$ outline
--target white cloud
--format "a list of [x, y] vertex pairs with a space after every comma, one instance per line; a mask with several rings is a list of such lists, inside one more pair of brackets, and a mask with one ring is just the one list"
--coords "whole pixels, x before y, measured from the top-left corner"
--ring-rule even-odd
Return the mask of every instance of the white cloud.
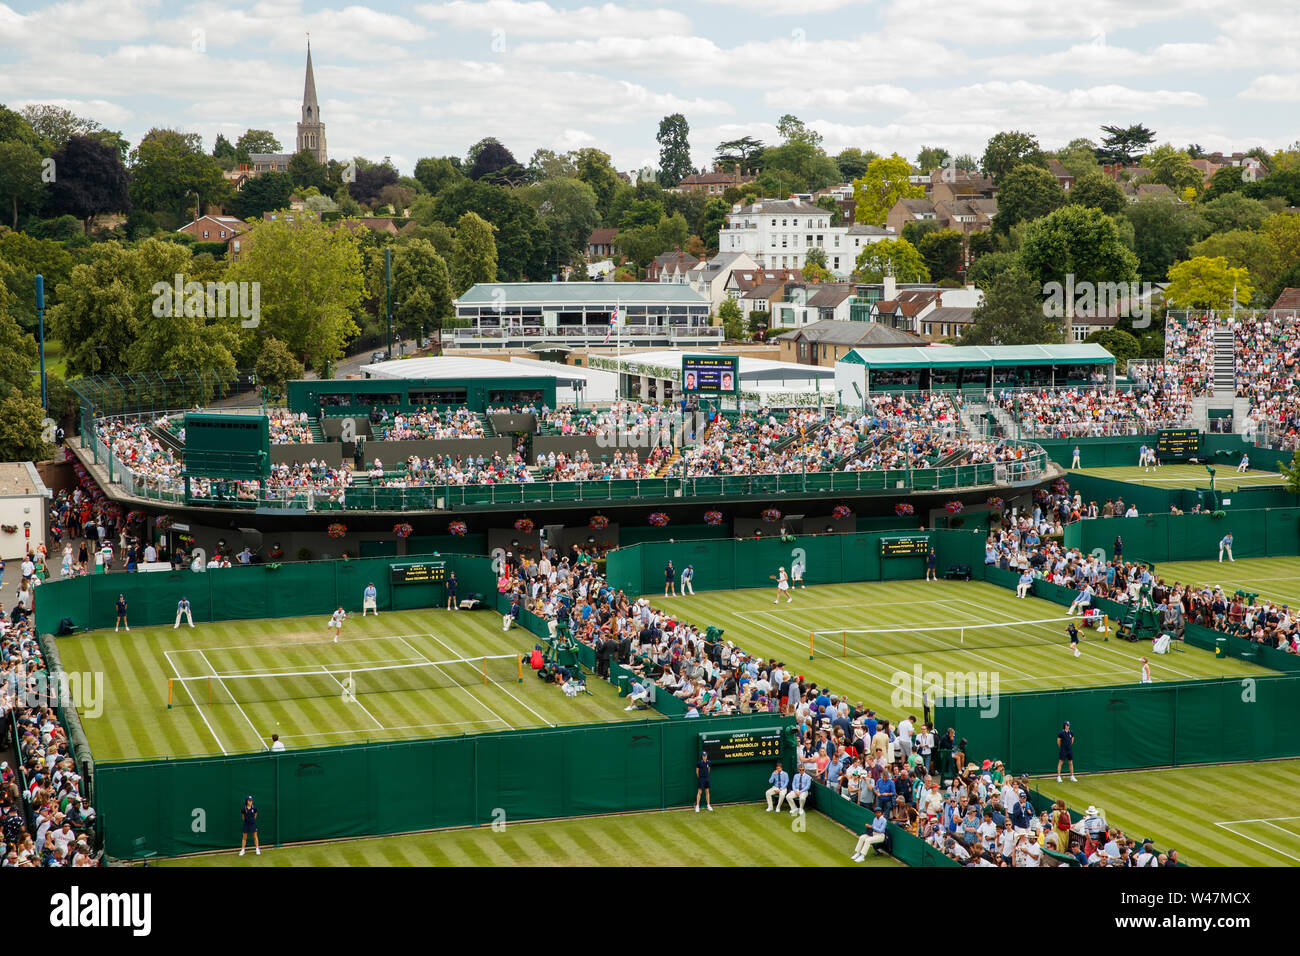
[[1247, 87], [1238, 94], [1239, 98], [1276, 102], [1300, 102], [1300, 74], [1280, 75], [1274, 73], [1256, 77]]
[[680, 34], [690, 30], [690, 20], [683, 14], [663, 9], [639, 10], [608, 3], [571, 10], [559, 9], [539, 0], [524, 3], [517, 0], [485, 0], [478, 2], [452, 0], [446, 3], [418, 5], [415, 12], [426, 18], [461, 30], [480, 31], [489, 34], [499, 30], [508, 48], [511, 34], [530, 36], [598, 37], [614, 34], [633, 36]]

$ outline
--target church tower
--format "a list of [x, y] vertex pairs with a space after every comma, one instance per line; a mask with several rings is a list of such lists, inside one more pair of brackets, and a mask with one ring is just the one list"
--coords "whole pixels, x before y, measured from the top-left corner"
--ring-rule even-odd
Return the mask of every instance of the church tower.
[[297, 125], [296, 151], [308, 150], [323, 166], [328, 164], [325, 127], [321, 120], [314, 79], [309, 40], [308, 42], [305, 84], [301, 120]]

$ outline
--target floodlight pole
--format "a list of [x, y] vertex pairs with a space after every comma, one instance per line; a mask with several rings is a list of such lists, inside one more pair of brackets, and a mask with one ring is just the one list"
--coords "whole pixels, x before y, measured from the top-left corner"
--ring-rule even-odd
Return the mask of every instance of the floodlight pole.
[[36, 274], [35, 279], [35, 290], [36, 306], [38, 314], [39, 346], [41, 402], [42, 408], [48, 410], [45, 356], [44, 329], [43, 315], [45, 308], [44, 282], [42, 274]]
[[386, 322], [386, 339], [387, 359], [392, 361], [392, 310], [391, 283], [392, 251], [391, 246], [386, 246], [384, 251], [385, 269]]

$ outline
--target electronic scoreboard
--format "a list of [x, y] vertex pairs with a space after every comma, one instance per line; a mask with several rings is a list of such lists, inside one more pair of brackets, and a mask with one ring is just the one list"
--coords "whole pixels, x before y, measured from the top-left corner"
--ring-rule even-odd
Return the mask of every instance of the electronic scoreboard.
[[729, 732], [706, 732], [699, 735], [702, 752], [707, 754], [711, 762], [733, 762], [755, 760], [780, 759], [783, 743], [783, 730], [779, 728], [758, 728], [752, 730]]
[[444, 560], [416, 562], [391, 565], [390, 584], [408, 584], [439, 583], [445, 580], [446, 568]]
[[881, 557], [923, 557], [928, 553], [930, 542], [928, 535], [921, 535], [917, 536], [897, 537], [886, 537], [880, 539]]
[[1198, 430], [1190, 428], [1158, 430], [1156, 448], [1157, 456], [1161, 458], [1185, 459], [1198, 455], [1201, 449], [1201, 435]]

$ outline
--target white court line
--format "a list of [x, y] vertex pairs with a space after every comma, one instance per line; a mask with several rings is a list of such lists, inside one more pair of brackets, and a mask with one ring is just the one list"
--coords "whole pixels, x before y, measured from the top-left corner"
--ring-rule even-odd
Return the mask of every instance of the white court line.
[[[1192, 675], [1179, 670], [1167, 664], [1151, 660], [1150, 664], [1154, 670], [1157, 666], [1189, 679], [1197, 679]], [[1107, 647], [1104, 642], [1091, 642], [1090, 646], [1102, 650], [1108, 650], [1124, 658], [1124, 653], [1116, 649]], [[965, 600], [961, 602], [985, 612], [990, 609], [970, 601]], [[1013, 620], [1008, 622], [996, 622], [1001, 623], [1015, 624]], [[1006, 614], [1006, 612], [994, 612]]]
[[[507, 721], [489, 707], [486, 702], [479, 700], [465, 685], [456, 684], [463, 691], [477, 704], [485, 709], [508, 728], [515, 729], [511, 723]], [[415, 653], [424, 657], [425, 661], [430, 664], [434, 664], [437, 670], [450, 677], [445, 669], [437, 667], [436, 663], [425, 656], [418, 649], [402, 638], [403, 642]], [[452, 677], [453, 683], [456, 679]]]
[[[493, 718], [486, 718], [479, 720], [444, 722], [396, 726], [383, 728], [388, 731], [394, 731], [412, 729], [423, 729], [452, 726], [470, 726], [484, 724], [492, 724], [498, 722]], [[363, 733], [353, 728], [352, 730], [320, 732], [291, 735], [280, 734], [281, 740], [339, 736]]]
[[[511, 692], [506, 686], [493, 679], [489, 678], [490, 683], [500, 689], [535, 716], [546, 726], [557, 726], [556, 722], [548, 719]], [[464, 655], [446, 642], [432, 634], [427, 635], [451, 652], [453, 657], [464, 658]]]
[[[825, 610], [847, 608], [886, 607], [896, 607], [898, 602], [873, 602], [871, 603], [827, 605], [820, 604], [807, 606], [800, 609], [790, 609], [797, 613], [801, 610], [811, 613], [817, 613]], [[907, 601], [908, 606], [917, 605], [931, 605], [952, 603], [950, 600], [929, 600], [925, 601]], [[781, 610], [775, 612], [768, 609], [761, 609], [745, 613], [782, 614]]]
[[253, 731], [256, 738], [265, 746], [269, 746], [264, 741], [263, 736], [244, 710], [229, 687], [221, 678], [218, 671], [211, 663], [203, 652], [199, 651], [200, 655], [207, 666], [212, 672], [212, 675], [218, 677], [218, 682], [230, 696], [232, 701]]
[[1300, 816], [1291, 816], [1287, 817], [1263, 818], [1216, 822], [1216, 826], [1226, 826], [1239, 824], [1258, 823], [1269, 823], [1275, 820], [1293, 820], [1300, 819]]
[[347, 698], [351, 698], [350, 703], [354, 703], [373, 720], [380, 729], [386, 729], [382, 723], [360, 702], [360, 694], [355, 691], [355, 688], [349, 689], [341, 682], [322, 664], [320, 666], [322, 671], [333, 680], [344, 692], [344, 697], [345, 703], [348, 702]]
[[[807, 645], [803, 641], [792, 638], [760, 622], [749, 621], [746, 616], [746, 612], [730, 611], [729, 613], [740, 618], [750, 625], [764, 629], [782, 639], [807, 649]], [[851, 664], [841, 658], [839, 662], [845, 666], [885, 685], [896, 689], [897, 685], [866, 670]], [[874, 661], [891, 672], [897, 672], [899, 668], [890, 666], [877, 658], [864, 656], [864, 659]]]
[[[1300, 858], [1286, 852], [1272, 845], [1263, 842], [1247, 835], [1238, 832], [1230, 826], [1220, 823], [1214, 825], [1224, 828], [1238, 837], [1247, 840], [1272, 851], [1296, 861], [1300, 863]], [[1269, 821], [1258, 821], [1267, 823]]]
[[[425, 659], [419, 658], [401, 658], [391, 659], [334, 662], [332, 660], [328, 666], [334, 670], [345, 668], [360, 669], [422, 663]], [[310, 668], [314, 666], [322, 666], [320, 661], [307, 664], [287, 664], [244, 670], [228, 670], [223, 672], [221, 676], [232, 677], [254, 677], [269, 674], [281, 674], [286, 672], [282, 668], [290, 668], [290, 672], [297, 672], [294, 668]], [[202, 651], [186, 651], [202, 654]], [[217, 670], [213, 667], [214, 675]], [[209, 661], [208, 667], [212, 667]], [[206, 662], [206, 655], [203, 655]]]
[[[216, 651], [220, 650], [251, 649], [274, 650], [280, 647], [291, 646], [307, 646], [336, 643], [331, 639], [316, 640], [291, 640], [275, 643], [267, 643], [243, 645], [224, 645], [217, 647], [210, 647], [201, 649]], [[385, 635], [365, 637], [348, 638], [346, 642], [350, 644], [359, 642], [399, 639], [406, 637], [423, 636], [422, 634], [410, 634], [408, 635]]]
[[[1278, 825], [1272, 820], [1265, 820], [1264, 822], [1268, 825], [1294, 838], [1300, 838], [1300, 832], [1297, 832]], [[1278, 820], [1282, 818], [1274, 818]]]
[[[201, 707], [188, 686], [187, 682], [181, 680], [180, 682], [185, 689], [200, 716], [217, 743], [223, 754], [227, 754], [228, 752], [208, 721]], [[170, 656], [170, 652], [165, 650], [164, 654], [176, 677], [181, 678], [180, 673]]]

